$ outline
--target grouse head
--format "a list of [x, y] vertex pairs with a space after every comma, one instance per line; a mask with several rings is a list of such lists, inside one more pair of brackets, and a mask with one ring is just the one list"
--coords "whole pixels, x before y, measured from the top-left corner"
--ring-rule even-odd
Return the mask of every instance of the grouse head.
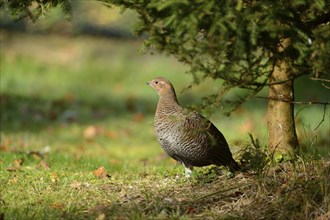
[[176, 94], [174, 88], [171, 83], [171, 82], [166, 79], [163, 77], [158, 77], [146, 83], [150, 86], [154, 88], [160, 97], [160, 98], [167, 99], [172, 99], [176, 100]]

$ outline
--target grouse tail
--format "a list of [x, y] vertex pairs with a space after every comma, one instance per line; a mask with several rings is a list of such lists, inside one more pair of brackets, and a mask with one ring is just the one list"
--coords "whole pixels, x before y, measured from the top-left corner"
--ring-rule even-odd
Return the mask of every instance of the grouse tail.
[[234, 160], [233, 159], [229, 165], [228, 164], [229, 169], [231, 172], [240, 171], [241, 169], [241, 168], [238, 163]]

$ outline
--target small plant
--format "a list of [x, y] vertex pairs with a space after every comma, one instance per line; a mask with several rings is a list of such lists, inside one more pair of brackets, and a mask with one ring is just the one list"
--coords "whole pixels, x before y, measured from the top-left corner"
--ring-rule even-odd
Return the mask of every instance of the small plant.
[[238, 154], [239, 159], [240, 157], [240, 162], [244, 168], [244, 169], [249, 171], [250, 170], [260, 174], [270, 162], [271, 162], [269, 158], [270, 158], [267, 154], [267, 149], [261, 147], [259, 142], [258, 139], [254, 139], [253, 135], [249, 134], [250, 140], [251, 138], [251, 143], [242, 148]]

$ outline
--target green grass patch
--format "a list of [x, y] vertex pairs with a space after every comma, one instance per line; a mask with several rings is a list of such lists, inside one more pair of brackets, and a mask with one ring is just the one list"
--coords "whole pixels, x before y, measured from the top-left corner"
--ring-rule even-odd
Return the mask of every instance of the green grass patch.
[[[192, 81], [192, 77], [184, 73], [188, 68], [171, 58], [160, 55], [141, 55], [136, 52], [141, 42], [85, 38], [63, 38], [58, 36], [14, 35], [3, 32], [1, 40], [1, 75], [0, 86], [1, 122], [0, 149], [0, 218], [9, 219], [236, 219], [323, 219], [330, 217], [329, 210], [329, 121], [325, 121], [316, 129], [323, 116], [323, 108], [315, 106], [301, 111], [297, 108], [297, 128], [303, 154], [294, 164], [273, 165], [269, 162], [268, 155], [264, 149], [267, 143], [266, 103], [262, 100], [252, 100], [227, 117], [220, 113], [210, 115], [211, 119], [224, 134], [228, 141], [236, 159], [249, 171], [232, 175], [222, 168], [209, 167], [196, 169], [192, 178], [185, 179], [183, 167], [167, 157], [156, 141], [153, 129], [153, 116], [158, 99], [157, 94], [145, 83], [157, 76], [165, 76], [172, 81], [178, 92], [180, 102], [184, 105], [200, 104], [203, 96], [215, 91], [219, 85], [208, 81], [182, 93], [180, 92]], [[251, 145], [250, 132], [258, 144]], [[104, 167], [105, 173], [100, 172], [99, 167]], [[329, 116], [328, 108], [325, 117]]]

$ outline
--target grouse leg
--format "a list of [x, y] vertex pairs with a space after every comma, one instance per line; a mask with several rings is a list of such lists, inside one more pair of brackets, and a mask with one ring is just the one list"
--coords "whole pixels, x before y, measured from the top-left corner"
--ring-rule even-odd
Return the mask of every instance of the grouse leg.
[[193, 169], [193, 167], [188, 165], [183, 164], [185, 168], [185, 177], [189, 178], [190, 177], [191, 177]]

